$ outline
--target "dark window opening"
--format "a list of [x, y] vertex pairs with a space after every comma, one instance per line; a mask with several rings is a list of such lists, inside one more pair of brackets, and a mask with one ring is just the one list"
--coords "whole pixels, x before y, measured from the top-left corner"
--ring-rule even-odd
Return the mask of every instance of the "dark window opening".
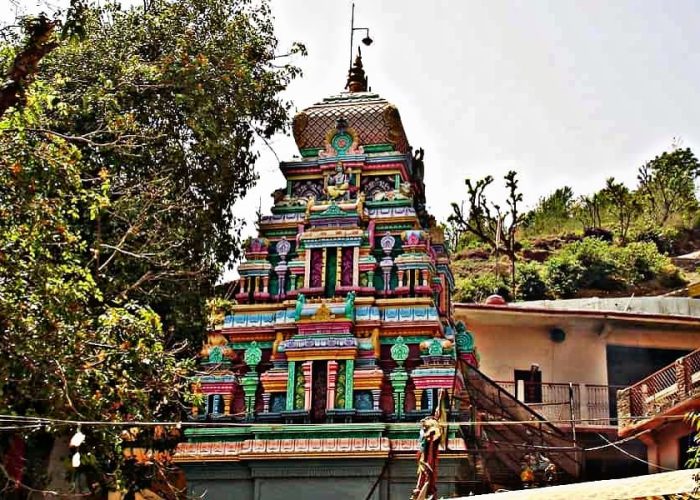
[[523, 401], [526, 403], [542, 403], [542, 376], [541, 371], [533, 369], [529, 370], [514, 370], [515, 390], [516, 398], [520, 399], [518, 394], [519, 386], [519, 381], [523, 381], [524, 392], [523, 397]]

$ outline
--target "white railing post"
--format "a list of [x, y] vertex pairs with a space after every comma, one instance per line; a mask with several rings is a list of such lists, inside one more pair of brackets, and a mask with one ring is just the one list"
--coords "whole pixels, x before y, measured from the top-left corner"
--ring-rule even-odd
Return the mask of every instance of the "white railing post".
[[[579, 383], [579, 417], [581, 425], [600, 425], [597, 421], [592, 422], [588, 420], [592, 417], [589, 411], [589, 397], [588, 388], [587, 384], [583, 383]], [[598, 417], [597, 413], [594, 417]]]
[[526, 401], [525, 400], [525, 381], [523, 380], [517, 380], [516, 383], [516, 389], [517, 399], [522, 402]]

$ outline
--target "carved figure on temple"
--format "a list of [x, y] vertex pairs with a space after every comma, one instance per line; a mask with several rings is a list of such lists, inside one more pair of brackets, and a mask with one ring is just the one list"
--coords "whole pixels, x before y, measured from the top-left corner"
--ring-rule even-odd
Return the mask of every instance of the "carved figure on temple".
[[334, 173], [330, 174], [326, 179], [325, 191], [330, 200], [343, 199], [349, 199], [350, 183], [350, 175], [344, 170], [341, 162], [337, 162]]
[[303, 197], [291, 196], [287, 194], [286, 188], [281, 188], [274, 191], [271, 196], [273, 197], [275, 207], [296, 206], [305, 206], [309, 203], [309, 199], [307, 197]]
[[305, 294], [299, 294], [296, 301], [295, 310], [295, 320], [298, 321], [301, 317], [301, 313], [303, 309], [306, 299], [304, 295]]
[[438, 460], [439, 448], [446, 445], [447, 393], [441, 390], [439, 396], [439, 404], [434, 414], [421, 420], [420, 425], [418, 461], [418, 476], [417, 483], [412, 495], [411, 500], [437, 499]]
[[348, 292], [345, 302], [345, 317], [349, 319], [354, 319], [354, 304], [356, 295], [354, 291]]
[[413, 188], [410, 182], [404, 182], [400, 184], [398, 191], [397, 189], [375, 192], [373, 196], [373, 201], [385, 201], [404, 200], [411, 199], [413, 195]]

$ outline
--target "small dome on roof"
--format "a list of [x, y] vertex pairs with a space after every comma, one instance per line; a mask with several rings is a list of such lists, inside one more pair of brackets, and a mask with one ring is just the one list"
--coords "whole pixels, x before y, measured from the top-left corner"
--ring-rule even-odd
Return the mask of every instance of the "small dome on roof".
[[336, 130], [340, 122], [358, 135], [358, 146], [377, 145], [391, 145], [393, 149], [402, 153], [409, 153], [409, 145], [398, 110], [395, 106], [375, 93], [369, 92], [345, 92], [338, 95], [328, 97], [297, 114], [293, 121], [293, 134], [297, 145], [300, 150], [316, 149], [323, 150], [329, 139], [328, 135]]
[[505, 306], [507, 303], [503, 297], [497, 294], [493, 294], [486, 299], [484, 303], [487, 305]]
[[298, 147], [303, 156], [305, 152], [314, 153], [308, 150], [324, 150], [337, 131], [349, 132], [355, 147], [374, 146], [390, 146], [393, 150], [406, 154], [410, 149], [398, 110], [395, 106], [378, 95], [367, 90], [367, 80], [362, 66], [361, 55], [358, 48], [358, 55], [349, 71], [346, 87], [349, 91], [326, 98], [297, 114], [293, 120], [293, 134]]

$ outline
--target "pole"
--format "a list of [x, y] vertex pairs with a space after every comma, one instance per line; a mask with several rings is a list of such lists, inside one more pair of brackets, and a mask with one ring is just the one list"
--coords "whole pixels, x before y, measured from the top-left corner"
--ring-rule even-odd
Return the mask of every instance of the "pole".
[[574, 398], [574, 394], [573, 383], [569, 381], [569, 394], [570, 416], [571, 422], [572, 438], [574, 447], [578, 446], [577, 445], [575, 419]]
[[349, 68], [352, 68], [353, 43], [354, 31], [354, 17], [355, 5], [353, 1], [352, 5], [351, 18], [351, 28], [350, 45], [350, 49]]

